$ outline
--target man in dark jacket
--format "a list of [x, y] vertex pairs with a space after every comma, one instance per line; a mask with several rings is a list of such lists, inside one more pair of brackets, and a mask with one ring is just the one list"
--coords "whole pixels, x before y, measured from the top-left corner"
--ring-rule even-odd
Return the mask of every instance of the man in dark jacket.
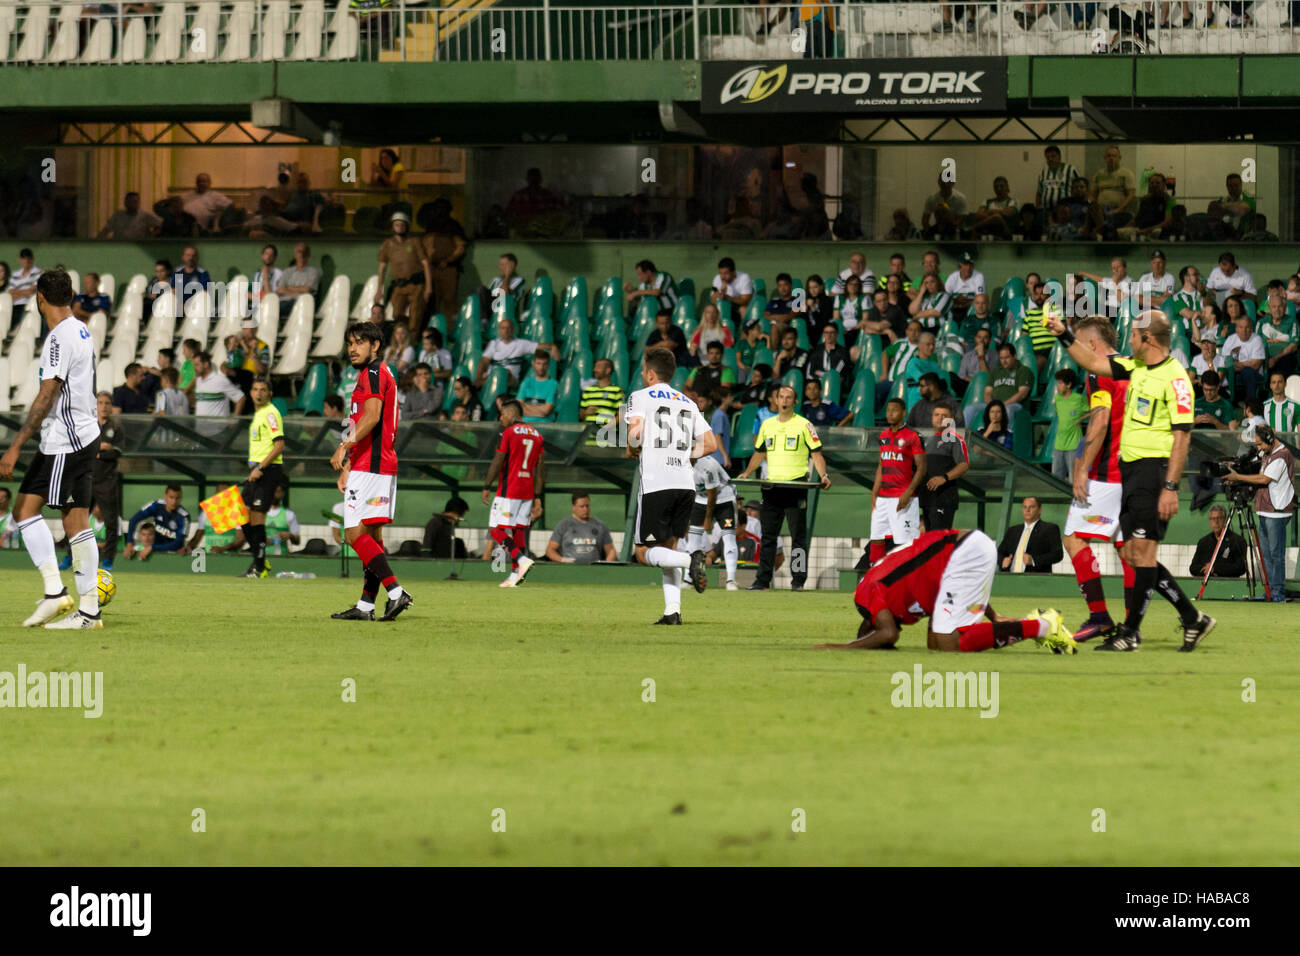
[[[1213, 577], [1226, 578], [1238, 578], [1244, 576], [1246, 569], [1246, 542], [1241, 535], [1229, 530], [1226, 535], [1214, 565]], [[1189, 570], [1192, 576], [1203, 577], [1219, 537], [1226, 527], [1227, 514], [1223, 506], [1216, 504], [1209, 509], [1208, 518], [1211, 531], [1199, 540]]]
[[1049, 573], [1053, 565], [1063, 559], [1063, 549], [1059, 526], [1041, 520], [1041, 503], [1031, 495], [1022, 501], [1023, 524], [1010, 527], [998, 548], [999, 569], [1012, 573]]

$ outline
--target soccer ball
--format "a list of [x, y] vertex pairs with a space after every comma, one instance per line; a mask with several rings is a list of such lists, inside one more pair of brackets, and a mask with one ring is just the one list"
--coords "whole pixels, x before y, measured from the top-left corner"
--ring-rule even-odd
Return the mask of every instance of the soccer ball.
[[99, 606], [103, 607], [111, 602], [116, 592], [116, 586], [112, 574], [104, 569], [97, 570], [97, 582], [98, 602]]

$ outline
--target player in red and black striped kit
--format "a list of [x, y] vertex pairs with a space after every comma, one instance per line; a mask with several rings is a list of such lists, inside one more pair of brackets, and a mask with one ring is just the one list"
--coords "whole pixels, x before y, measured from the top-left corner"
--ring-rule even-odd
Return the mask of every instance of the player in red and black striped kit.
[[381, 620], [392, 621], [414, 601], [398, 582], [386, 558], [381, 534], [383, 525], [391, 523], [395, 513], [397, 459], [394, 443], [398, 421], [397, 390], [391, 371], [379, 358], [383, 338], [378, 326], [368, 321], [350, 324], [345, 335], [349, 360], [359, 372], [351, 403], [351, 414], [343, 439], [330, 462], [340, 473], [338, 488], [344, 495], [343, 521], [347, 543], [353, 547], [364, 566], [363, 595], [354, 607], [332, 615], [335, 620], [373, 620], [376, 597], [381, 586], [387, 591], [388, 603]]
[[503, 428], [499, 444], [486, 476], [481, 498], [486, 506], [495, 488], [489, 519], [489, 536], [509, 553], [513, 571], [499, 586], [510, 589], [522, 582], [535, 562], [527, 554], [527, 537], [531, 522], [541, 515], [544, 445], [542, 435], [531, 425], [522, 421], [523, 407], [516, 399], [501, 404], [500, 422]]
[[924, 533], [909, 547], [895, 549], [863, 576], [853, 598], [863, 620], [855, 642], [817, 645], [821, 649], [893, 649], [900, 635], [900, 626], [929, 618], [927, 645], [931, 650], [973, 652], [1008, 646], [1028, 638], [1059, 653], [1076, 653], [1075, 645], [1057, 610], [1039, 609], [1032, 618], [1017, 620], [996, 615], [989, 602], [997, 559], [996, 544], [981, 531], [940, 530]]

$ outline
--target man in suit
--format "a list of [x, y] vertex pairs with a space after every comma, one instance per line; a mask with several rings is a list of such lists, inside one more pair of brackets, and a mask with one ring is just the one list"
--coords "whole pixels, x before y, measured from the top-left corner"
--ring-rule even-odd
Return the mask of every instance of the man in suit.
[[1022, 501], [1023, 524], [1009, 528], [998, 549], [999, 568], [1012, 573], [1049, 573], [1052, 566], [1063, 559], [1063, 549], [1059, 526], [1041, 520], [1041, 503], [1031, 495]]
[[[1239, 578], [1245, 574], [1247, 544], [1241, 535], [1229, 530], [1214, 564], [1213, 578]], [[1226, 526], [1227, 514], [1223, 506], [1216, 504], [1209, 510], [1208, 519], [1211, 531], [1199, 540], [1189, 570], [1192, 575], [1199, 578], [1203, 576], [1212, 555], [1219, 536]]]

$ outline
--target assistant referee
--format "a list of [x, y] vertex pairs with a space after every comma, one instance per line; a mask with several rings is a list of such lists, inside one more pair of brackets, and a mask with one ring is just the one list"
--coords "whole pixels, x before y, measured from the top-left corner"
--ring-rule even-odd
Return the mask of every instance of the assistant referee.
[[266, 378], [259, 378], [254, 381], [250, 391], [255, 410], [249, 432], [249, 464], [251, 469], [243, 491], [244, 500], [249, 510], [249, 520], [243, 530], [253, 556], [253, 562], [242, 577], [263, 578], [268, 577], [268, 566], [266, 560], [266, 513], [274, 504], [276, 486], [289, 484], [283, 468], [283, 453], [285, 445], [284, 426], [279, 412], [271, 402], [271, 388]]
[[[820, 440], [811, 421], [793, 412], [796, 395], [793, 386], [781, 385], [776, 394], [777, 414], [765, 420], [755, 440], [755, 452], [740, 478], [749, 478], [766, 460], [768, 468], [766, 477], [775, 481], [803, 481], [808, 477], [810, 459], [815, 467], [823, 490], [830, 486]], [[802, 591], [807, 576], [808, 562], [808, 545], [806, 516], [807, 488], [764, 484], [762, 489], [760, 566], [756, 579], [747, 590], [769, 590], [772, 582], [777, 544], [783, 521], [788, 524], [791, 537], [792, 591]]]
[[1133, 359], [1117, 355], [1101, 356], [1074, 340], [1073, 333], [1055, 318], [1047, 318], [1047, 327], [1067, 347], [1071, 358], [1081, 367], [1097, 375], [1128, 382], [1124, 420], [1120, 442], [1121, 503], [1119, 524], [1125, 540], [1121, 552], [1136, 574], [1125, 622], [1095, 650], [1135, 651], [1141, 643], [1140, 626], [1154, 588], [1174, 604], [1182, 620], [1184, 639], [1180, 651], [1192, 651], [1217, 622], [1196, 610], [1168, 570], [1157, 559], [1157, 545], [1166, 533], [1168, 522], [1178, 510], [1178, 486], [1186, 460], [1194, 415], [1194, 396], [1188, 372], [1170, 353], [1171, 325], [1162, 311], [1148, 310], [1131, 320]]

